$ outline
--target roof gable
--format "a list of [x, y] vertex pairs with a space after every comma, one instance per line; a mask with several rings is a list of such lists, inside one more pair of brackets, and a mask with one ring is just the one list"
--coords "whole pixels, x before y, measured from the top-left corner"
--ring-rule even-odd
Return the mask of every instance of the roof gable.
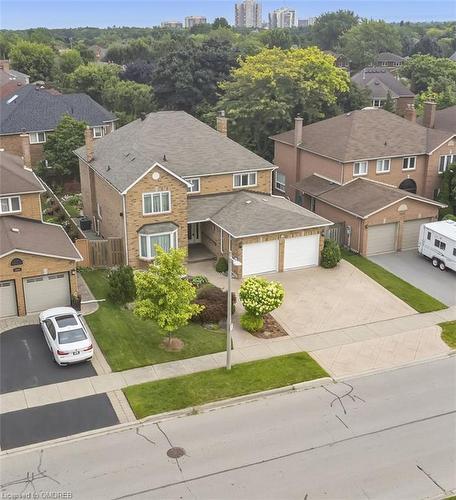
[[22, 158], [2, 151], [0, 153], [0, 195], [4, 195], [24, 193], [34, 193], [43, 192], [44, 188], [39, 180], [33, 171], [24, 167], [24, 163]]
[[[371, 90], [373, 97], [377, 97], [377, 96], [375, 91], [376, 87], [380, 88], [380, 82], [384, 88], [388, 89], [393, 97], [413, 97], [415, 96], [408, 87], [407, 87], [389, 71], [383, 67], [367, 67], [356, 74], [350, 79], [359, 86], [368, 88]], [[378, 97], [383, 97], [382, 93]]]

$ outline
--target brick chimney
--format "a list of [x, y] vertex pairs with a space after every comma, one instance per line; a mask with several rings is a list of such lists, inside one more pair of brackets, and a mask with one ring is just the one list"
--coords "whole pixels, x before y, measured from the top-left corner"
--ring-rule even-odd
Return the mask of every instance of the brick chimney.
[[10, 64], [9, 60], [0, 60], [0, 69], [1, 69], [6, 72], [9, 72], [10, 68]]
[[228, 128], [228, 120], [225, 115], [225, 111], [221, 111], [220, 110], [216, 119], [216, 128], [218, 132], [225, 136], [227, 136]]
[[408, 104], [405, 110], [404, 109], [404, 113], [403, 117], [408, 120], [412, 122], [416, 122], [416, 111], [414, 105], [415, 104]]
[[20, 136], [21, 139], [22, 155], [24, 163], [24, 166], [28, 168], [32, 168], [31, 156], [30, 145], [29, 135], [25, 133], [21, 133]]
[[424, 103], [423, 125], [428, 128], [434, 128], [435, 123], [436, 107], [436, 103], [431, 101], [428, 101]]
[[90, 162], [94, 159], [94, 143], [93, 130], [89, 127], [87, 127], [85, 131], [85, 137], [86, 155], [87, 161]]
[[303, 130], [303, 118], [298, 115], [295, 119], [294, 138], [294, 145], [297, 146], [302, 142]]

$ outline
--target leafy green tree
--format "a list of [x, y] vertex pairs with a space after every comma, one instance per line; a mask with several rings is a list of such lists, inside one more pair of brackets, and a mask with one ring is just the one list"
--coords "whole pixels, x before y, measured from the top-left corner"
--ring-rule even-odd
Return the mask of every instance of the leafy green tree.
[[155, 68], [155, 64], [146, 62], [141, 60], [138, 60], [126, 65], [124, 72], [120, 75], [122, 79], [127, 80], [133, 81], [137, 83], [149, 84], [151, 82], [153, 74]]
[[212, 29], [216, 30], [220, 28], [229, 28], [229, 24], [225, 17], [217, 17], [212, 24]]
[[276, 309], [282, 304], [285, 294], [283, 286], [280, 282], [270, 281], [264, 278], [254, 276], [244, 280], [239, 289], [239, 297], [242, 304], [247, 312], [257, 317], [261, 317]]
[[30, 42], [48, 45], [49, 46], [53, 46], [54, 42], [54, 37], [52, 33], [49, 29], [42, 27], [38, 27], [40, 28], [35, 28], [27, 30], [28, 37]]
[[448, 205], [448, 208], [442, 210], [441, 215], [446, 214], [456, 215], [456, 163], [452, 163], [446, 170], [442, 175], [440, 192], [437, 200]]
[[359, 21], [358, 16], [351, 11], [347, 10], [339, 10], [336, 12], [327, 12], [319, 16], [312, 27], [311, 34], [316, 43], [322, 50], [334, 49], [337, 45], [341, 36], [353, 27], [357, 25]]
[[443, 53], [442, 49], [437, 40], [428, 36], [425, 36], [419, 40], [415, 45], [412, 50], [412, 54], [427, 54], [436, 57], [442, 57]]
[[47, 141], [44, 146], [44, 152], [48, 163], [48, 167], [42, 165], [39, 172], [44, 175], [45, 179], [51, 179], [51, 183], [61, 185], [65, 179], [77, 179], [79, 174], [78, 170], [78, 160], [73, 151], [84, 144], [84, 133], [86, 126], [85, 122], [81, 122], [68, 115], [64, 115], [60, 122], [53, 133], [49, 135]]
[[223, 94], [218, 104], [218, 109], [224, 109], [234, 124], [231, 128], [230, 135], [237, 141], [261, 155], [271, 159], [272, 153], [272, 142], [267, 137], [291, 127], [294, 117], [299, 113], [309, 123], [323, 117], [324, 110], [329, 106], [336, 104], [338, 94], [349, 91], [349, 77], [347, 71], [334, 67], [334, 58], [315, 47], [304, 49], [292, 49], [285, 51], [278, 48], [264, 49], [256, 55], [247, 57], [238, 68], [233, 70], [229, 80], [220, 84]]
[[136, 298], [134, 312], [138, 317], [155, 321], [164, 332], [169, 335], [170, 342], [172, 333], [179, 328], [187, 325], [190, 319], [202, 310], [202, 306], [192, 303], [196, 297], [196, 288], [188, 281], [182, 278], [187, 272], [184, 266], [185, 251], [181, 249], [172, 249], [167, 253], [157, 244], [155, 261], [151, 264], [146, 272], [135, 272]]
[[261, 39], [264, 45], [270, 48], [277, 47], [283, 49], [289, 49], [293, 43], [291, 35], [289, 30], [280, 28], [276, 28], [265, 31], [261, 33]]
[[362, 109], [371, 105], [372, 99], [369, 89], [362, 88], [350, 81], [348, 92], [338, 92], [336, 102], [323, 108], [323, 113], [326, 118], [339, 115], [339, 114], [346, 113], [356, 110]]
[[95, 61], [95, 54], [92, 50], [88, 48], [86, 44], [83, 40], [79, 40], [74, 44], [73, 48], [78, 51], [83, 60], [84, 65], [85, 64]]
[[110, 270], [108, 278], [109, 288], [107, 297], [112, 303], [123, 305], [134, 301], [136, 296], [136, 289], [133, 269], [129, 266], [121, 266], [116, 269]]
[[44, 80], [50, 80], [54, 66], [55, 56], [54, 52], [48, 45], [21, 40], [11, 47], [10, 52], [10, 58], [12, 66], [15, 69], [29, 75], [31, 81]]
[[440, 81], [445, 80], [456, 82], [456, 62], [446, 58], [438, 58], [428, 55], [418, 54], [408, 58], [400, 68], [400, 75], [410, 80], [411, 90], [416, 93], [420, 93], [427, 90], [431, 87], [438, 86]]
[[66, 75], [71, 73], [84, 63], [83, 59], [80, 54], [78, 50], [75, 49], [71, 49], [64, 52], [60, 55], [59, 62], [59, 66], [61, 71]]
[[383, 21], [371, 21], [361, 22], [342, 35], [340, 42], [344, 55], [348, 57], [353, 67], [357, 69], [367, 66], [373, 63], [377, 55], [381, 52], [392, 52], [398, 54], [401, 52], [401, 40], [398, 28], [394, 25], [388, 24]]
[[390, 91], [388, 89], [386, 99], [382, 107], [383, 107], [383, 109], [390, 112], [394, 112], [395, 110], [395, 104], [393, 99], [392, 98]]
[[86, 93], [98, 102], [102, 102], [103, 87], [112, 80], [117, 80], [122, 68], [114, 64], [104, 64], [88, 63], [90, 64], [79, 66], [69, 77], [70, 86], [76, 91]]
[[339, 246], [337, 242], [329, 239], [325, 239], [323, 249], [321, 253], [321, 266], [324, 268], [332, 268], [336, 267], [338, 263], [341, 259], [341, 251]]

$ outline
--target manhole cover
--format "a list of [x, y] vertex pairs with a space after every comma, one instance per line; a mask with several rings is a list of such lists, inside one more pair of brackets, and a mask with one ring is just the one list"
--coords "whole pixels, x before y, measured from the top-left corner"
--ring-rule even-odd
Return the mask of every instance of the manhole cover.
[[171, 458], [176, 459], [180, 458], [185, 455], [185, 451], [183, 448], [179, 447], [171, 447], [167, 452], [167, 456]]

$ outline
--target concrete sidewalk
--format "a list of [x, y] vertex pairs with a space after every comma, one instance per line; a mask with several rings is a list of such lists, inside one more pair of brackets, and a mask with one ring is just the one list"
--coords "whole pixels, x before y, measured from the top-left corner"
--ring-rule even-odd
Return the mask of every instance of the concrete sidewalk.
[[[348, 328], [298, 337], [283, 337], [269, 340], [253, 338], [255, 342], [251, 345], [235, 346], [232, 355], [233, 363], [241, 363], [296, 352], [307, 351], [331, 373], [336, 376], [360, 373], [370, 369], [391, 367], [406, 362], [430, 358], [452, 352], [440, 339], [440, 329], [437, 324], [444, 321], [456, 320], [456, 306], [445, 310], [426, 314], [420, 314]], [[127, 370], [122, 372], [106, 373], [91, 377], [3, 394], [0, 398], [0, 413], [4, 413], [78, 398], [95, 394], [116, 392], [120, 397], [120, 390], [128, 386], [223, 367], [225, 363], [225, 352]], [[343, 352], [348, 352], [348, 359], [343, 358]], [[124, 405], [123, 394], [120, 399]]]

